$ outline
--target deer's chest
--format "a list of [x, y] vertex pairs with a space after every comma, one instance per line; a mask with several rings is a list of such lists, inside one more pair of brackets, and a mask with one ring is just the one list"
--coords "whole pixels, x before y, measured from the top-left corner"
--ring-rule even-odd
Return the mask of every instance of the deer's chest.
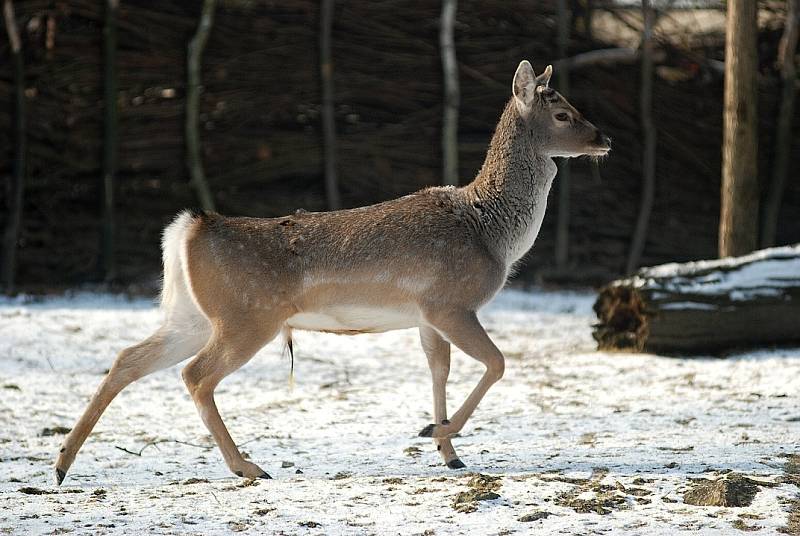
[[515, 219], [511, 227], [507, 244], [506, 260], [509, 265], [514, 263], [524, 256], [532, 247], [540, 231], [545, 215], [547, 204], [547, 199], [552, 183], [552, 179], [532, 190], [530, 197], [525, 205], [519, 207], [515, 214]]

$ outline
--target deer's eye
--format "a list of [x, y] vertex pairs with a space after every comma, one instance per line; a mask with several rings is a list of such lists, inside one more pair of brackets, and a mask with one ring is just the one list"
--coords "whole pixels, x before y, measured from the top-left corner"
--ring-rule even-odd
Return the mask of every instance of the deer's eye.
[[568, 121], [569, 119], [569, 117], [567, 113], [562, 112], [560, 113], [555, 114], [555, 118], [559, 121]]

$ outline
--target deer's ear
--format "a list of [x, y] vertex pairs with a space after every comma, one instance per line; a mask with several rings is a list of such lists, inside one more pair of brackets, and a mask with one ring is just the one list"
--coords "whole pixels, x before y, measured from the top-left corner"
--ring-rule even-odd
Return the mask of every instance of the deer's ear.
[[537, 81], [535, 74], [531, 65], [526, 59], [520, 62], [513, 79], [512, 90], [516, 106], [521, 115], [528, 115], [534, 98]]
[[548, 65], [543, 73], [536, 78], [536, 85], [541, 85], [545, 87], [549, 87], [549, 84], [553, 71], [552, 65]]

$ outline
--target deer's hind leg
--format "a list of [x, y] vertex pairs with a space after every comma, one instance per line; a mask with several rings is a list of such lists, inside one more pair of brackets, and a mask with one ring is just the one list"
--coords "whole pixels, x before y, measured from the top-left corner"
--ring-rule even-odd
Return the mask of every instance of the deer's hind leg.
[[[446, 384], [450, 368], [450, 344], [442, 338], [436, 330], [424, 325], [420, 330], [420, 339], [427, 358], [432, 377], [434, 408], [434, 421], [442, 424], [447, 419], [446, 398]], [[453, 447], [450, 438], [434, 438], [434, 443], [447, 466], [452, 469], [465, 468], [464, 463], [460, 460]]]
[[281, 329], [284, 319], [280, 318], [271, 319], [261, 323], [249, 321], [247, 325], [243, 325], [239, 316], [239, 322], [215, 321], [215, 329], [208, 343], [182, 371], [183, 378], [204, 423], [214, 438], [228, 467], [237, 476], [249, 478], [272, 478], [257, 465], [244, 459], [228, 431], [218, 411], [214, 397], [214, 390], [223, 379], [249, 361], [259, 349], [275, 337]]
[[110, 403], [125, 387], [149, 374], [169, 367], [192, 356], [204, 346], [210, 334], [210, 327], [204, 317], [198, 317], [192, 321], [179, 324], [170, 321], [144, 341], [121, 351], [106, 376], [101, 383], [81, 416], [66, 438], [60, 450], [55, 466], [55, 477], [57, 484], [61, 484], [81, 447], [103, 413]]

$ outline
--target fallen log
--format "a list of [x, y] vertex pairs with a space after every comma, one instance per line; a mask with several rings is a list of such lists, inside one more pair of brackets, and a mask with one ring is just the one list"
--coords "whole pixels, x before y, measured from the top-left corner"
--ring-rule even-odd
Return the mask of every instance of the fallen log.
[[760, 250], [746, 256], [678, 264], [674, 263], [641, 269], [632, 277], [612, 282], [600, 290], [593, 308], [599, 320], [592, 333], [600, 350], [626, 350], [665, 353], [714, 353], [748, 347], [800, 343], [800, 244], [790, 246]]

